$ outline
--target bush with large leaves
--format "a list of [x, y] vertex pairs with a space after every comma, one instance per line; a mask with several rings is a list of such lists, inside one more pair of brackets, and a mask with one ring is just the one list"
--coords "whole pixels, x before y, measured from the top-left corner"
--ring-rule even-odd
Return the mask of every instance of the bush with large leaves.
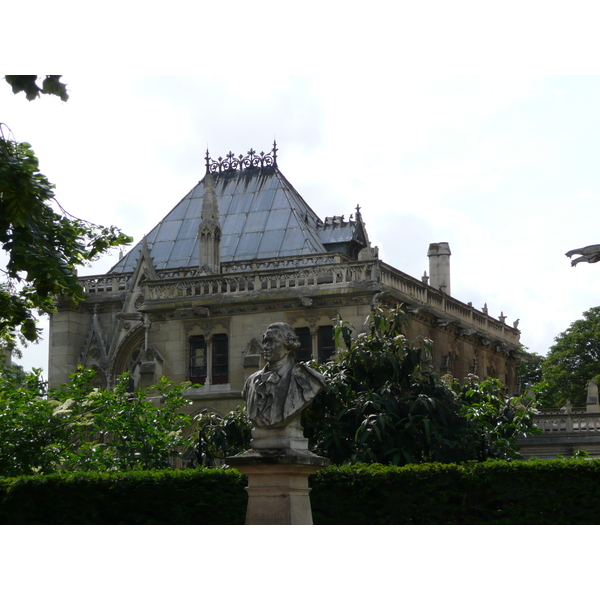
[[330, 458], [337, 464], [360, 462], [394, 464], [429, 462], [460, 462], [468, 460], [484, 460], [490, 457], [511, 459], [518, 456], [515, 442], [518, 434], [535, 432], [531, 418], [532, 408], [522, 405], [519, 400], [503, 398], [500, 382], [492, 380], [481, 383], [474, 377], [463, 383], [424, 368], [425, 353], [429, 351], [429, 341], [411, 342], [402, 334], [407, 316], [398, 309], [385, 312], [380, 309], [371, 315], [368, 332], [361, 333], [354, 340], [349, 325], [339, 322], [336, 328], [337, 342], [345, 345], [335, 360], [322, 367], [328, 385], [303, 414], [304, 425], [314, 451]]
[[227, 456], [231, 456], [250, 448], [251, 434], [252, 425], [246, 414], [245, 405], [240, 405], [234, 410], [223, 416], [209, 409], [205, 409], [193, 417], [193, 432], [191, 438], [193, 444], [195, 459], [198, 465], [212, 467], [222, 463]]

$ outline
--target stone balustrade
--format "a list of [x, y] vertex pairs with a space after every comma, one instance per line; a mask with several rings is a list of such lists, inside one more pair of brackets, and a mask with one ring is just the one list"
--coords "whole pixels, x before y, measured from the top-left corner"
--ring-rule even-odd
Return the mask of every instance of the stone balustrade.
[[105, 275], [99, 276], [86, 276], [78, 278], [78, 282], [83, 288], [85, 295], [107, 293], [114, 293], [128, 290], [131, 276], [130, 274], [122, 274], [124, 275], [112, 276]]
[[406, 302], [410, 311], [412, 304], [415, 308], [432, 309], [450, 321], [455, 320], [460, 322], [460, 326], [466, 329], [470, 326], [479, 333], [488, 334], [496, 340], [501, 340], [514, 347], [519, 345], [519, 331], [515, 328], [509, 326], [472, 307], [461, 302], [393, 268], [382, 262], [380, 271], [381, 283], [395, 290], [408, 297]]
[[326, 265], [345, 262], [348, 259], [339, 253], [328, 253], [326, 254], [314, 254], [263, 260], [236, 261], [222, 264], [222, 273], [226, 274], [233, 273], [255, 271], [261, 271], [284, 268], [298, 268], [300, 267]]
[[[310, 264], [285, 268], [271, 268], [267, 270], [254, 270], [250, 272], [238, 271], [216, 275], [211, 275], [164, 278], [160, 281], [152, 281], [147, 284], [148, 299], [155, 300], [209, 296], [216, 294], [234, 294], [280, 290], [292, 290], [302, 288], [317, 289], [357, 282], [367, 282], [375, 280], [376, 261], [362, 261], [360, 262], [341, 262], [326, 264]], [[285, 262], [294, 263], [300, 262], [295, 260]]]
[[577, 433], [600, 432], [600, 413], [574, 412], [555, 413], [542, 413], [534, 417], [534, 424], [541, 430], [542, 434], [554, 434]]
[[[263, 260], [240, 261], [223, 263], [221, 274], [207, 274], [196, 267], [165, 270], [158, 273], [156, 280], [146, 282], [146, 299], [151, 300], [203, 297], [214, 295], [233, 295], [280, 290], [319, 290], [352, 283], [379, 284], [398, 292], [400, 297], [407, 305], [433, 311], [451, 323], [455, 320], [469, 334], [469, 328], [483, 336], [488, 335], [495, 341], [499, 340], [515, 348], [519, 342], [519, 331], [507, 325], [377, 260], [352, 261], [340, 253], [327, 253]], [[126, 291], [130, 284], [131, 274], [80, 277], [79, 281], [88, 296]]]

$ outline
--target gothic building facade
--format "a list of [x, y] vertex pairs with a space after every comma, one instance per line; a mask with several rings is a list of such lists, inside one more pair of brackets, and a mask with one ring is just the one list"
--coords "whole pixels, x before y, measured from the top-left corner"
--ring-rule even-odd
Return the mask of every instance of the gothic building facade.
[[131, 388], [147, 387], [164, 376], [175, 382], [192, 381], [203, 386], [189, 391], [195, 410], [208, 406], [223, 414], [240, 404], [243, 384], [248, 375], [261, 367], [260, 340], [265, 329], [272, 322], [286, 322], [294, 327], [302, 343], [297, 359], [325, 361], [334, 353], [333, 322], [339, 316], [354, 326], [358, 334], [365, 328], [365, 321], [373, 308], [403, 306], [409, 317], [407, 336], [414, 339], [420, 336], [433, 340], [432, 368], [461, 378], [471, 373], [499, 378], [509, 392], [516, 392], [519, 357], [519, 330], [450, 296], [450, 250], [447, 243], [429, 245], [430, 276], [416, 279], [379, 260], [377, 248], [372, 247], [358, 206], [348, 221], [339, 216], [320, 218], [281, 173], [277, 163], [277, 147], [271, 152], [212, 160], [207, 152], [205, 177], [127, 254], [104, 275], [79, 278], [87, 298], [76, 307], [59, 302], [50, 322], [49, 381], [53, 387], [66, 381], [79, 364], [96, 369], [98, 386], [111, 386], [122, 373], [131, 372]]

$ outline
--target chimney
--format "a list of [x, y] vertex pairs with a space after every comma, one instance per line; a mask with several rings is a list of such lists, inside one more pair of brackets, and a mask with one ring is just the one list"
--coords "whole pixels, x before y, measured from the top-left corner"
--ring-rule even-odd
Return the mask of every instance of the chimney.
[[441, 242], [439, 243], [431, 243], [428, 250], [430, 279], [430, 285], [446, 294], [451, 295], [450, 278], [450, 259], [451, 251], [447, 242]]

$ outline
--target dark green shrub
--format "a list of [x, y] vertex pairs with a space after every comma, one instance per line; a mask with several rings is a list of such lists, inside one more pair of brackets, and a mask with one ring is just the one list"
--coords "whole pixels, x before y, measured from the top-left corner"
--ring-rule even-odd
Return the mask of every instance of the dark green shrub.
[[[512, 462], [500, 461], [459, 465], [431, 463], [405, 466], [357, 465], [326, 468], [310, 478], [313, 518], [315, 525], [432, 524], [600, 524], [600, 460], [569, 459], [549, 461]], [[69, 473], [0, 479], [0, 524], [243, 524], [247, 505], [246, 478], [234, 469], [201, 469], [194, 470], [114, 473]]]
[[104, 473], [76, 472], [0, 480], [0, 524], [244, 524], [247, 496], [244, 488], [247, 480], [238, 471], [218, 469], [195, 469], [183, 471], [168, 470], [119, 473]]
[[518, 462], [495, 461], [459, 465], [434, 463], [401, 467], [374, 465], [360, 465], [328, 468], [312, 477], [311, 501], [314, 524], [600, 524], [600, 460], [565, 460]]

